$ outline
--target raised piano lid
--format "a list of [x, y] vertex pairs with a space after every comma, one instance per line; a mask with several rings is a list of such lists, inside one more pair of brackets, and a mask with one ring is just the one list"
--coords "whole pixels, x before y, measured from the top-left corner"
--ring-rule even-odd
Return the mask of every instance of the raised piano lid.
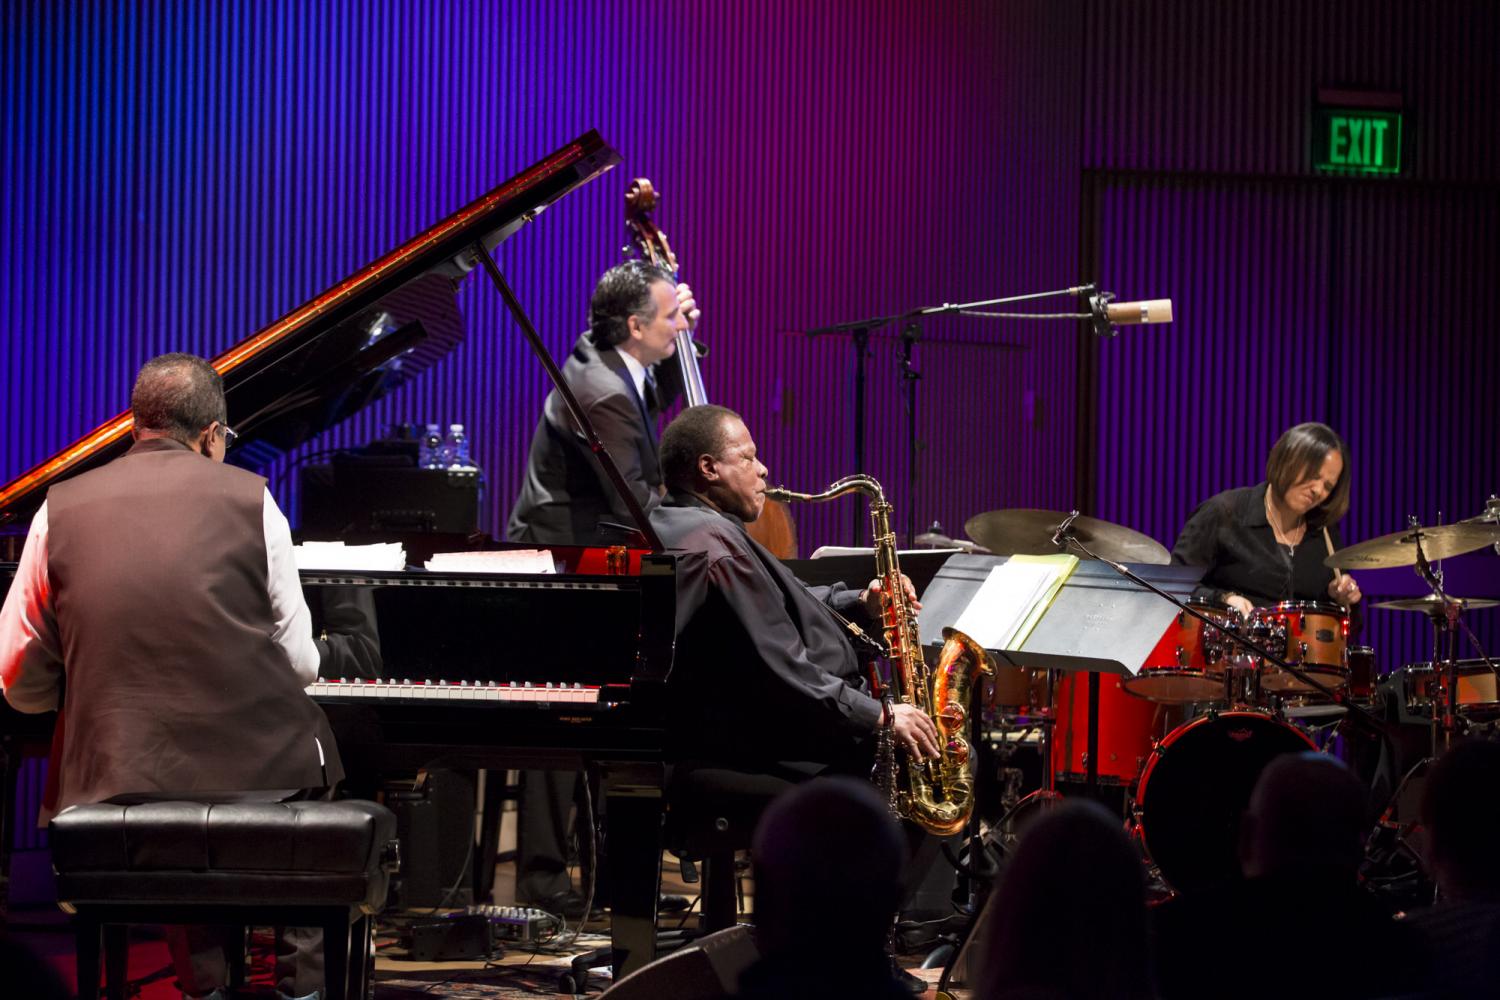
[[[480, 240], [489, 251], [550, 204], [619, 163], [621, 157], [592, 130], [452, 214], [212, 360], [223, 377], [231, 422], [241, 436], [226, 460], [250, 468], [259, 468], [426, 370], [461, 341], [464, 327], [453, 293], [474, 262], [472, 248]], [[0, 525], [29, 518], [54, 483], [110, 461], [129, 448], [132, 420], [127, 410], [0, 489]]]

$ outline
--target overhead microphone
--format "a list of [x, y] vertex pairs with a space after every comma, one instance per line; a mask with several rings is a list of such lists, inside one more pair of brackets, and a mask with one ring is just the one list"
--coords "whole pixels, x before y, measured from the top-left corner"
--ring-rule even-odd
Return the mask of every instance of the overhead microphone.
[[1088, 300], [1094, 333], [1103, 338], [1116, 336], [1115, 327], [1125, 325], [1170, 323], [1173, 319], [1171, 299], [1160, 299], [1125, 302], [1114, 302], [1112, 293], [1100, 292], [1089, 296]]
[[1072, 510], [1069, 514], [1056, 528], [1051, 538], [1052, 545], [1061, 549], [1066, 549], [1066, 544], [1063, 540], [1064, 536], [1071, 527], [1074, 521], [1080, 516], [1078, 510]]

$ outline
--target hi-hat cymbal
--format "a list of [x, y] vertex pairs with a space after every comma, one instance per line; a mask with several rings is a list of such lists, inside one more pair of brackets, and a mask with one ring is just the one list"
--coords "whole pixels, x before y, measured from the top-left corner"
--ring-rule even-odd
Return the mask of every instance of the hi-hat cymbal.
[[[997, 554], [1051, 555], [1064, 551], [1052, 543], [1052, 536], [1068, 515], [1062, 512], [1034, 509], [1002, 509], [974, 515], [965, 524], [965, 531], [970, 538]], [[1083, 544], [1103, 558], [1121, 562], [1165, 564], [1170, 562], [1169, 551], [1149, 536], [1125, 527], [1095, 518], [1080, 516], [1074, 520], [1070, 530]]]
[[[1443, 606], [1443, 602], [1434, 593], [1423, 597], [1398, 599], [1376, 603], [1372, 607], [1387, 609], [1418, 611], [1430, 614]], [[1476, 598], [1467, 599], [1450, 597], [1451, 601], [1459, 605], [1461, 609], [1467, 610], [1490, 607], [1500, 605], [1500, 600]]]
[[1472, 518], [1465, 519], [1460, 523], [1471, 524], [1484, 524], [1500, 530], [1500, 497], [1492, 496], [1487, 502], [1485, 510], [1482, 514]]
[[1495, 527], [1484, 522], [1462, 523], [1428, 528], [1410, 529], [1375, 538], [1337, 551], [1323, 560], [1326, 566], [1342, 569], [1383, 568], [1413, 565], [1417, 560], [1417, 542], [1420, 538], [1423, 553], [1429, 561], [1451, 557], [1477, 550], [1495, 541]]
[[959, 549], [967, 553], [988, 554], [988, 550], [983, 546], [967, 539], [954, 539], [940, 532], [931, 531], [914, 536], [914, 545], [918, 548], [945, 549]]

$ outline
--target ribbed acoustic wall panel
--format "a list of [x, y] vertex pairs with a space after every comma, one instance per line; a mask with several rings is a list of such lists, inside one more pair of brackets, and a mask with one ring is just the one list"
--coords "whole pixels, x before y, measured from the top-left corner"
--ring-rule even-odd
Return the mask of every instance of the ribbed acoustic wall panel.
[[1172, 325], [1127, 327], [1097, 346], [1100, 361], [1098, 439], [1099, 515], [1152, 535], [1169, 548], [1187, 514], [1203, 499], [1226, 488], [1260, 480], [1268, 448], [1283, 428], [1305, 420], [1329, 420], [1329, 383], [1336, 375], [1330, 360], [1326, 267], [1327, 209], [1314, 190], [1301, 186], [1126, 181], [1104, 186], [1100, 199], [1100, 272], [1107, 287], [1138, 288], [1176, 300]]
[[1500, 148], [1491, 125], [1500, 115], [1500, 88], [1495, 81], [1494, 55], [1500, 14], [1491, 0], [1454, 0], [1437, 5], [1416, 0], [1274, 0], [1202, 3], [1195, 0], [1089, 0], [1086, 12], [1085, 162], [1092, 167], [1298, 176], [1307, 170], [1309, 111], [1319, 90], [1364, 90], [1398, 95], [1411, 114], [1405, 140], [1411, 178], [1494, 182], [1500, 175]]
[[[1399, 531], [1412, 516], [1429, 526], [1475, 516], [1489, 495], [1500, 492], [1500, 418], [1496, 414], [1496, 388], [1500, 383], [1500, 347], [1489, 290], [1500, 280], [1500, 251], [1493, 236], [1500, 221], [1500, 191], [1436, 188], [1408, 191], [1372, 185], [1342, 195], [1333, 322], [1337, 335], [1333, 356], [1343, 389], [1337, 410], [1356, 460], [1354, 485], [1358, 502], [1351, 510], [1347, 531], [1357, 540]], [[1421, 614], [1379, 610], [1369, 617], [1371, 641], [1390, 663], [1430, 658], [1431, 628]], [[1457, 596], [1500, 598], [1500, 553], [1486, 549], [1444, 562], [1448, 589]], [[1390, 569], [1361, 575], [1362, 585], [1374, 593], [1412, 593], [1424, 589], [1411, 569]], [[1468, 620], [1491, 654], [1500, 650], [1500, 608], [1473, 611]], [[1464, 640], [1459, 647], [1474, 657], [1473, 646]]]
[[[681, 2], [561, 4], [201, 4], [145, 1], [107, 5], [6, 4], [3, 17], [3, 199], [0, 203], [1, 477], [10, 479], [125, 407], [132, 370], [165, 349], [214, 355], [587, 128], [598, 127], [626, 165], [556, 206], [499, 248], [498, 258], [555, 356], [562, 356], [584, 324], [588, 291], [624, 243], [623, 193], [633, 175], [649, 175], [665, 196], [658, 215], [703, 306], [711, 398], [744, 411], [778, 480], [811, 488], [853, 471], [849, 343], [794, 334], [820, 324], [1075, 282], [1077, 77], [1048, 72], [1072, 45], [1060, 25], [1077, 18], [1077, 3], [932, 8], [915, 3], [770, 3], [739, 7]], [[974, 510], [1035, 500], [1061, 505], [1070, 493], [1072, 425], [1071, 340], [991, 320], [944, 320], [921, 331], [921, 519], [956, 527]], [[481, 275], [460, 291], [467, 341], [429, 375], [269, 469], [277, 495], [295, 517], [295, 464], [304, 457], [373, 439], [394, 422], [464, 422], [487, 477], [486, 526], [498, 532], [515, 493], [545, 388], [542, 373]], [[887, 480], [905, 516], [905, 433], [889, 330], [878, 332], [871, 369], [865, 469]], [[807, 513], [803, 545], [852, 540], [848, 510]], [[1026, 397], [1042, 416], [1017, 429], [1005, 418]]]
[[[1148, 532], [1169, 546], [1194, 505], [1218, 490], [1260, 480], [1268, 448], [1286, 427], [1303, 420], [1326, 420], [1348, 439], [1355, 501], [1342, 529], [1350, 542], [1400, 530], [1409, 514], [1431, 523], [1475, 515], [1500, 484], [1500, 448], [1490, 400], [1500, 374], [1487, 292], [1500, 284], [1500, 258], [1492, 238], [1500, 196], [1500, 144], [1491, 126], [1500, 89], [1491, 54], [1500, 30], [1500, 10], [1485, 2], [1431, 6], [1396, 0], [1327, 3], [1199, 4], [1168, 0], [1126, 5], [1089, 3], [1083, 153], [1090, 197], [1084, 208], [1084, 260], [1095, 261], [1104, 285], [1135, 297], [1172, 296], [1177, 322], [1158, 331], [1137, 327], [1091, 347], [1097, 362], [1096, 410], [1082, 437], [1093, 459], [1097, 513]], [[1393, 93], [1407, 114], [1404, 175], [1381, 182], [1315, 176], [1309, 162], [1310, 109], [1320, 88]], [[1376, 609], [1367, 614], [1366, 635], [1387, 667], [1431, 655], [1429, 627], [1419, 614]], [[1471, 596], [1500, 596], [1500, 559], [1489, 549], [1448, 561], [1450, 587]], [[1408, 568], [1358, 574], [1372, 600], [1421, 591]], [[1472, 622], [1489, 648], [1500, 642], [1493, 612], [1479, 611]]]

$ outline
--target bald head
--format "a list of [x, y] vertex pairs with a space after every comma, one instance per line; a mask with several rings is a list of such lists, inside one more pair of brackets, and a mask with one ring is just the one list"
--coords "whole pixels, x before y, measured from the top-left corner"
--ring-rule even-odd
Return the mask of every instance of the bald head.
[[167, 436], [191, 445], [213, 422], [227, 423], [226, 405], [221, 377], [205, 359], [187, 353], [168, 353], [152, 359], [144, 364], [136, 378], [131, 397], [131, 410], [136, 430], [154, 436]]

